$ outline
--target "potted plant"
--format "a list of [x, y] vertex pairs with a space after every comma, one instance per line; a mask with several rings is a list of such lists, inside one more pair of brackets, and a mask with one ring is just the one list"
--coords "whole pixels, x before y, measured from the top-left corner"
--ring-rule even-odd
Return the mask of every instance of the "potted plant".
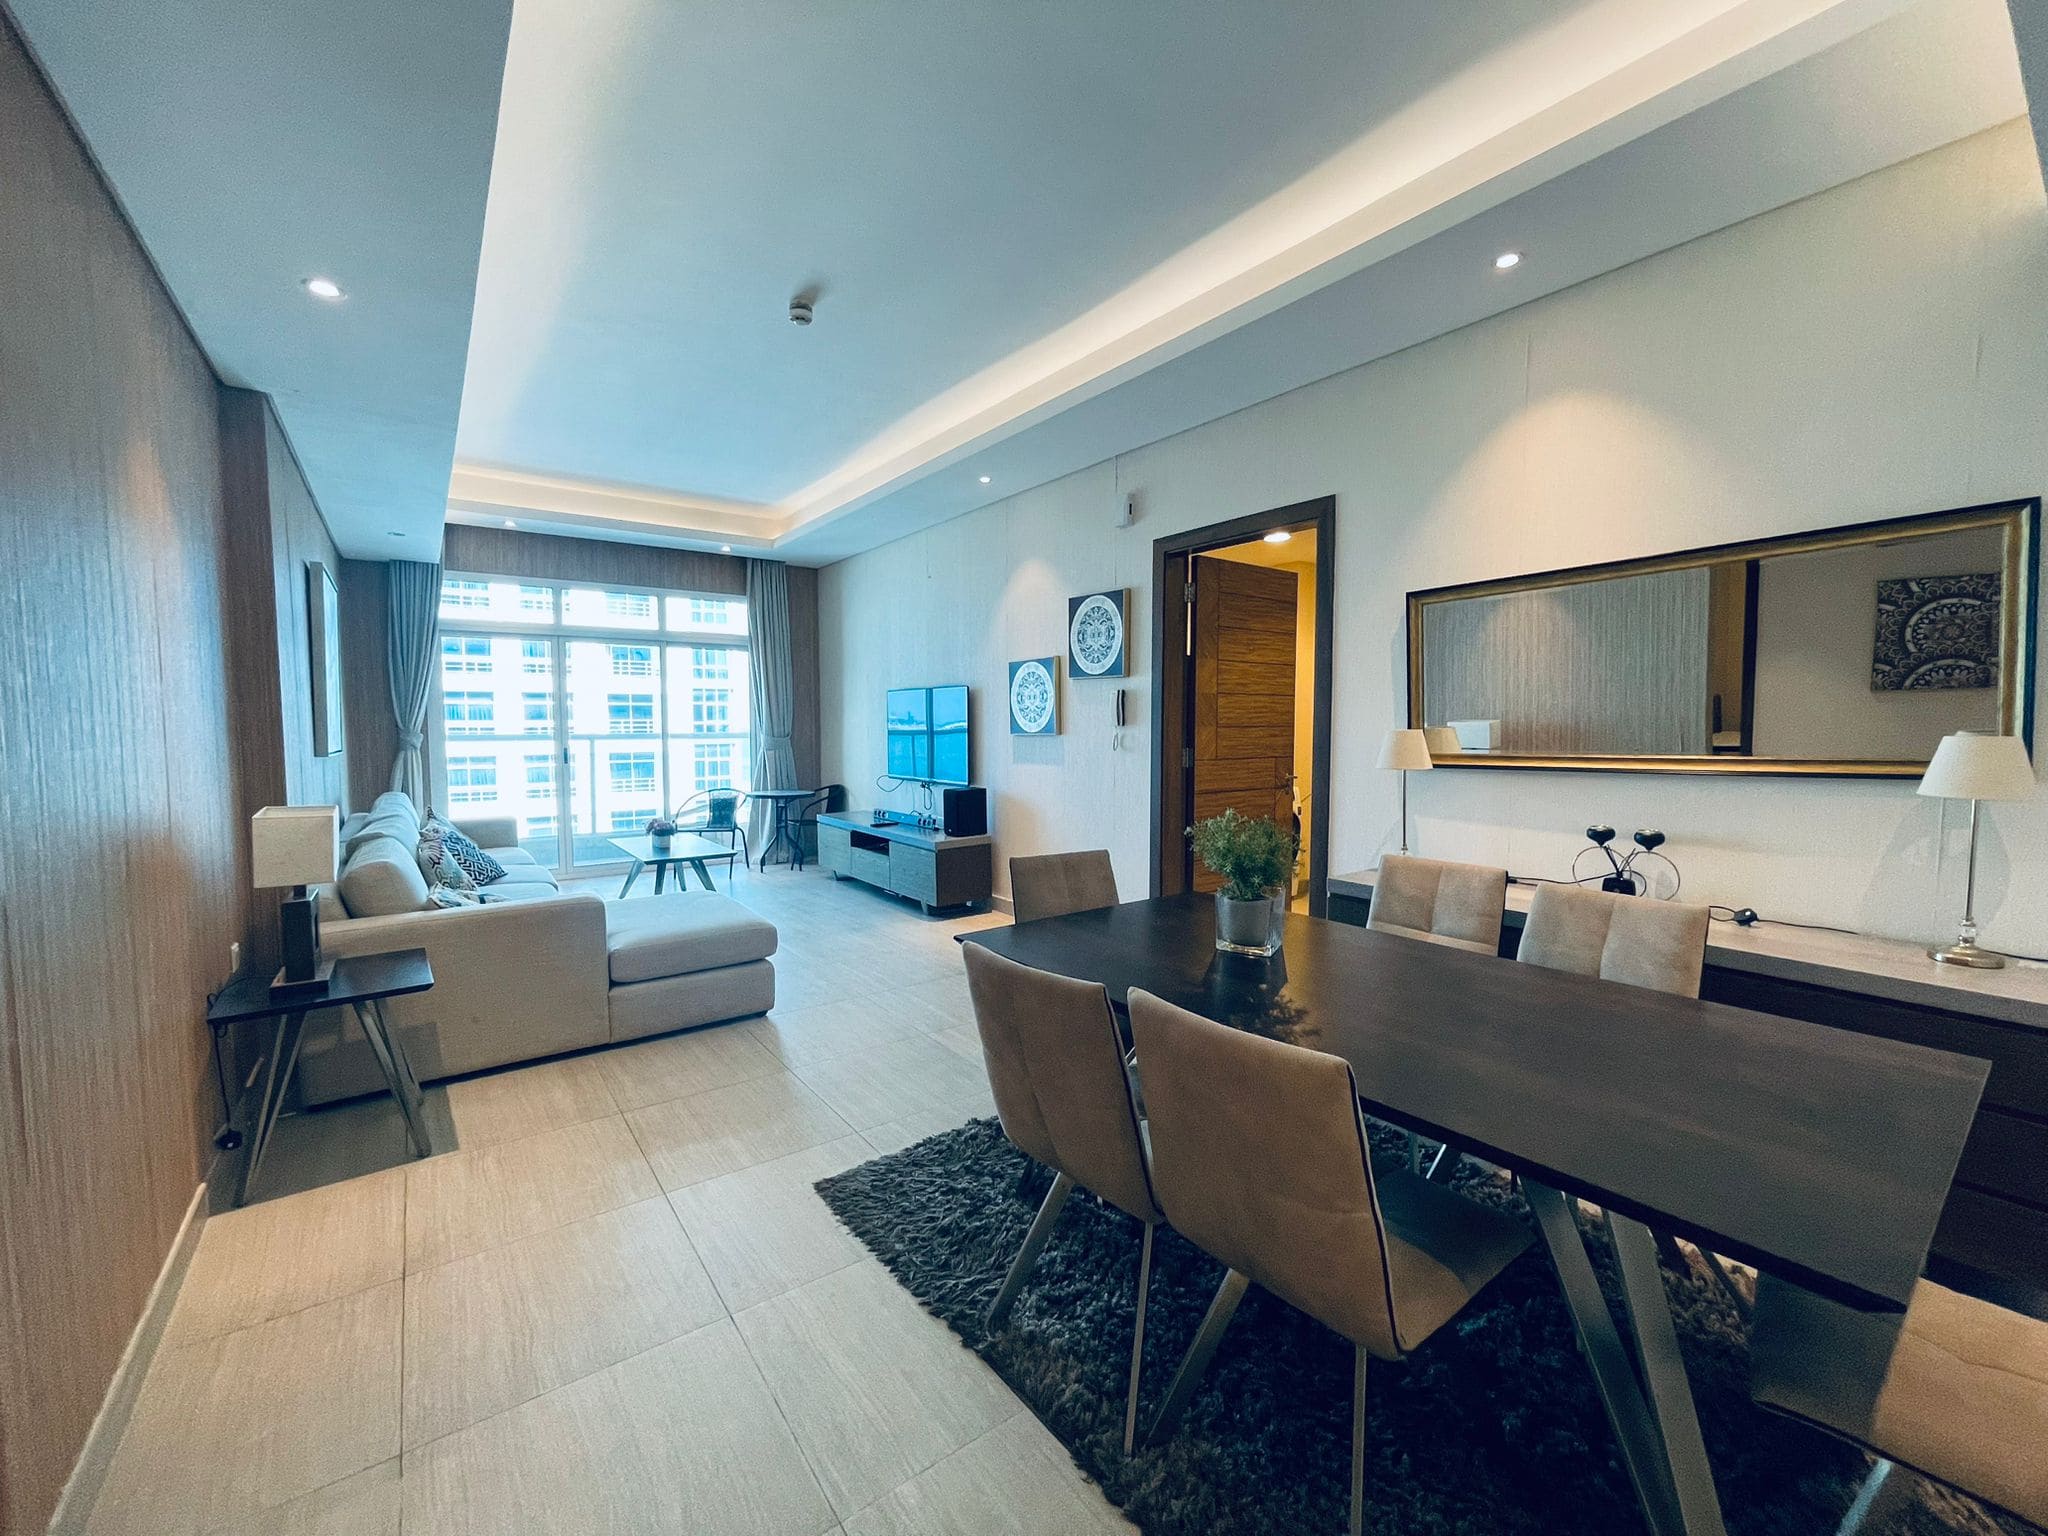
[[1243, 816], [1233, 809], [1191, 826], [1188, 833], [1196, 855], [1204, 867], [1222, 879], [1223, 885], [1216, 894], [1216, 948], [1239, 954], [1270, 955], [1280, 948], [1284, 927], [1286, 887], [1299, 848], [1296, 835], [1269, 819]]
[[652, 839], [654, 850], [658, 853], [666, 853], [670, 847], [671, 839], [681, 829], [676, 820], [670, 815], [662, 814], [651, 819], [646, 828], [648, 836]]

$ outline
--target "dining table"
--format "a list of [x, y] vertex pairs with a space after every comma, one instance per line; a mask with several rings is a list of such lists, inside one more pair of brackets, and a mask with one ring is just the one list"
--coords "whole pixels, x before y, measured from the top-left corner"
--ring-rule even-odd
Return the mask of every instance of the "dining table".
[[[1574, 1320], [1585, 1357], [1649, 1527], [1660, 1536], [1722, 1536], [1723, 1520], [1657, 1259], [1658, 1237], [1672, 1234], [1861, 1310], [1902, 1314], [1919, 1278], [1990, 1067], [1979, 1059], [1291, 913], [1280, 951], [1267, 958], [1217, 951], [1212, 897], [1182, 894], [960, 935], [1020, 963], [1104, 986], [1120, 1018], [1137, 988], [1212, 1020], [1347, 1060], [1366, 1113], [1483, 1159], [1517, 1178]], [[1572, 1204], [1582, 1199], [1605, 1212], [1624, 1301], [1622, 1324], [1606, 1302]]]

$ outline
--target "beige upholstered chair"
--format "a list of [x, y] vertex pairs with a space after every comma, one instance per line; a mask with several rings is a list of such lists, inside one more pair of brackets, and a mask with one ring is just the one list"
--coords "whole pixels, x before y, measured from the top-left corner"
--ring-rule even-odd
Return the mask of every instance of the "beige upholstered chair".
[[1399, 1361], [1450, 1320], [1529, 1243], [1520, 1222], [1403, 1171], [1376, 1175], [1370, 1161], [1351, 1068], [1340, 1058], [1224, 1027], [1135, 989], [1130, 994], [1131, 1023], [1146, 1087], [1155, 1192], [1173, 1227], [1228, 1268], [1149, 1435], [1155, 1441], [1168, 1431], [1193, 1394], [1246, 1287], [1253, 1281], [1345, 1336], [1355, 1346], [1350, 1529], [1356, 1536], [1362, 1523], [1367, 1356]]
[[1753, 1394], [1758, 1402], [1831, 1431], [1880, 1457], [1839, 1531], [1844, 1536], [1866, 1523], [1882, 1527], [1886, 1513], [1910, 1493], [1908, 1480], [1895, 1475], [1894, 1463], [1967, 1492], [2037, 1525], [2048, 1526], [2048, 1323], [1921, 1281], [1903, 1317], [1858, 1312], [1766, 1275], [1760, 1279], [1751, 1336]]
[[1699, 994], [1709, 916], [1707, 907], [1549, 884], [1537, 887], [1516, 957], [1523, 962], [1692, 997]]
[[1154, 1196], [1116, 1025], [1104, 987], [1025, 967], [970, 941], [963, 956], [993, 1095], [1005, 1136], [1023, 1152], [1052, 1169], [1056, 1177], [987, 1316], [990, 1331], [1000, 1329], [1070, 1193], [1078, 1184], [1143, 1223], [1135, 1323], [1125, 1420], [1125, 1451], [1132, 1449], [1154, 1234], [1162, 1215]]
[[1504, 869], [1391, 854], [1381, 858], [1372, 895], [1367, 926], [1374, 930], [1490, 955], [1498, 953], [1508, 876]]
[[1118, 905], [1119, 897], [1110, 857], [1106, 849], [1010, 859], [1013, 917], [1018, 923]]

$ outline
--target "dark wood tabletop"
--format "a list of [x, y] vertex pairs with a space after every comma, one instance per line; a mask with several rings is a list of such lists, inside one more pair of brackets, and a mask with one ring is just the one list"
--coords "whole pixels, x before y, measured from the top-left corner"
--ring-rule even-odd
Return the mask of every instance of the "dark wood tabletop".
[[1870, 1309], [1901, 1309], [1920, 1275], [1989, 1067], [1974, 1058], [1471, 953], [1291, 914], [1282, 952], [1268, 960], [1215, 951], [1212, 898], [1186, 895], [962, 935], [1024, 964], [1104, 984], [1119, 1009], [1134, 986], [1217, 1021], [1346, 1058], [1369, 1112], [1840, 1299]]
[[409, 949], [337, 959], [328, 989], [321, 993], [272, 999], [270, 975], [245, 975], [230, 983], [211, 1002], [207, 1016], [209, 1025], [219, 1026], [299, 1011], [310, 1011], [426, 991], [434, 985], [433, 972], [425, 949]]

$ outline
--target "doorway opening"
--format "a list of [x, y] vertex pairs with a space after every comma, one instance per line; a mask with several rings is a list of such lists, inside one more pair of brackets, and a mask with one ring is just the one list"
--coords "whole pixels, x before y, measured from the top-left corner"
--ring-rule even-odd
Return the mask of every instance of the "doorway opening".
[[1185, 834], [1188, 825], [1228, 809], [1298, 827], [1302, 849], [1290, 886], [1291, 906], [1322, 916], [1327, 904], [1331, 661], [1334, 620], [1334, 498], [1321, 498], [1157, 540], [1154, 544], [1154, 740], [1151, 892], [1157, 896], [1215, 889], [1215, 879], [1195, 866]]

